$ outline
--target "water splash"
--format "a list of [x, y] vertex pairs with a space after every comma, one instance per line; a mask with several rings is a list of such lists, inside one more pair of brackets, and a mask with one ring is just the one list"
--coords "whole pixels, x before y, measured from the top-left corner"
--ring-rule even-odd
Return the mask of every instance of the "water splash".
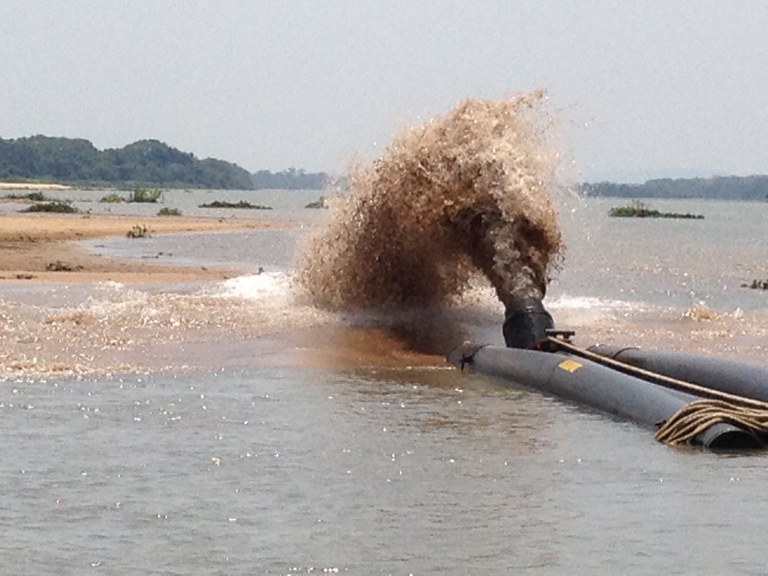
[[[47, 290], [43, 287], [20, 303], [0, 298], [0, 380], [38, 374], [77, 375], [114, 372], [154, 370], [205, 365], [224, 366], [239, 358], [259, 357], [252, 349], [252, 339], [263, 338], [267, 342], [276, 342], [275, 335], [293, 331], [301, 333], [326, 323], [326, 313], [315, 308], [294, 304], [288, 275], [263, 273], [233, 278], [214, 285], [148, 288], [109, 282], [90, 286]], [[56, 292], [55, 304], [51, 305], [50, 292]]]
[[549, 194], [555, 184], [556, 153], [547, 147], [547, 133], [553, 120], [542, 108], [543, 93], [539, 91], [499, 102], [465, 99], [446, 115], [402, 132], [371, 166], [357, 166], [349, 172], [350, 193], [337, 199], [330, 225], [311, 241], [295, 276], [317, 306], [340, 310], [377, 310], [404, 307], [432, 307], [451, 302], [467, 288], [470, 277], [479, 270], [490, 280], [500, 301], [508, 303], [520, 298], [543, 297], [548, 277], [562, 248], [561, 234]]

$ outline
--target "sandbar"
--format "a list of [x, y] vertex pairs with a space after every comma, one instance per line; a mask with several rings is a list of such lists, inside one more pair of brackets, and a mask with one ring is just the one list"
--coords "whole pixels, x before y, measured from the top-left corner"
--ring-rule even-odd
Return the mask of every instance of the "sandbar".
[[233, 218], [229, 219], [179, 216], [142, 216], [40, 213], [36, 214], [0, 214], [0, 282], [40, 281], [45, 282], [96, 282], [109, 280], [119, 282], [160, 282], [180, 280], [214, 280], [231, 277], [243, 271], [199, 266], [169, 265], [155, 262], [104, 256], [89, 253], [76, 242], [83, 240], [102, 237], [127, 235], [135, 226], [146, 228], [149, 234], [226, 231], [262, 229], [277, 229], [293, 227], [297, 224], [289, 221]]
[[66, 190], [71, 189], [71, 187], [63, 184], [46, 183], [30, 183], [8, 182], [0, 182], [0, 190]]

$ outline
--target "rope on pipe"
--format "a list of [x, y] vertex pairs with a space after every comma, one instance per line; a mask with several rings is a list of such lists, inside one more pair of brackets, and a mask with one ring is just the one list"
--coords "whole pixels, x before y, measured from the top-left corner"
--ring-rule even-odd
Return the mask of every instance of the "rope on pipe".
[[763, 409], [754, 409], [735, 405], [729, 402], [709, 399], [704, 399], [691, 402], [683, 407], [669, 418], [659, 424], [655, 437], [658, 441], [673, 445], [677, 445], [687, 443], [699, 434], [714, 424], [721, 423], [730, 424], [747, 430], [759, 436], [768, 435], [768, 411]]
[[578, 356], [591, 360], [595, 362], [618, 370], [626, 374], [632, 375], [655, 383], [665, 387], [689, 393], [695, 395], [757, 410], [768, 411], [768, 402], [724, 392], [647, 370], [607, 357], [595, 353], [554, 337], [549, 337], [547, 342], [556, 347]]
[[552, 345], [568, 352], [666, 387], [704, 397], [686, 405], [666, 420], [659, 423], [655, 437], [658, 441], [673, 445], [686, 443], [711, 426], [718, 423], [725, 423], [740, 427], [758, 436], [768, 437], [768, 402], [724, 392], [636, 367], [614, 359], [605, 357], [575, 346], [569, 342], [550, 336], [547, 341]]

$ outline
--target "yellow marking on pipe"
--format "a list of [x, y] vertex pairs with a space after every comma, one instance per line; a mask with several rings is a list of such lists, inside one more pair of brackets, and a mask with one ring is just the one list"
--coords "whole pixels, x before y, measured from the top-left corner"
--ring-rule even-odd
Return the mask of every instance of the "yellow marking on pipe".
[[561, 369], [568, 372], [574, 373], [584, 365], [572, 359], [566, 359], [559, 363], [558, 366]]

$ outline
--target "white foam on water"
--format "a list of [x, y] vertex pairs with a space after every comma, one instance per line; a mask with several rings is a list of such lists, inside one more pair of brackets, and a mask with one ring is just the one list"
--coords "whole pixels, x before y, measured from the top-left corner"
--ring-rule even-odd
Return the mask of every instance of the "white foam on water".
[[632, 314], [649, 310], [651, 306], [646, 303], [585, 296], [576, 296], [563, 294], [551, 299], [545, 300], [545, 305], [552, 315], [558, 327], [579, 326], [587, 326], [626, 317]]
[[248, 299], [255, 299], [272, 298], [285, 301], [291, 293], [291, 284], [289, 275], [279, 272], [260, 272], [262, 273], [240, 276], [226, 280], [220, 284], [220, 290], [218, 294], [223, 297], [230, 297]]
[[260, 273], [202, 285], [170, 285], [145, 287], [108, 282], [90, 286], [87, 293], [53, 303], [45, 301], [6, 306], [0, 299], [0, 315], [5, 321], [6, 330], [0, 331], [0, 374], [67, 373], [110, 372], [127, 369], [155, 369], [190, 364], [197, 360], [189, 350], [196, 350], [203, 342], [226, 351], [228, 342], [235, 344], [265, 335], [303, 329], [337, 321], [333, 316], [305, 304], [292, 286], [291, 277], [284, 273]]
[[575, 296], [563, 294], [551, 300], [547, 298], [546, 303], [547, 307], [554, 310], [592, 310], [597, 309], [611, 312], [638, 311], [649, 309], [646, 303], [585, 296]]
[[98, 282], [95, 285], [95, 289], [99, 291], [115, 291], [123, 289], [125, 286], [124, 284], [119, 282], [110, 280]]
[[282, 272], [261, 272], [259, 273], [240, 276], [226, 280], [218, 284], [208, 295], [219, 302], [219, 306], [238, 308], [265, 328], [273, 330], [292, 329], [302, 326], [311, 326], [335, 321], [332, 313], [315, 308], [307, 303], [303, 292], [297, 288], [290, 273]]

